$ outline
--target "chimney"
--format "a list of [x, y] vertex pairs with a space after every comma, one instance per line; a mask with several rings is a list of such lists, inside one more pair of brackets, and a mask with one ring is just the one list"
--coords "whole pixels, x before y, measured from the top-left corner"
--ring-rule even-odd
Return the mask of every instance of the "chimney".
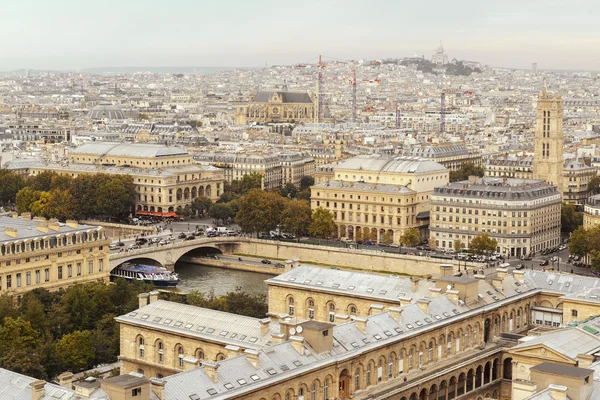
[[275, 333], [271, 335], [271, 342], [274, 344], [279, 344], [284, 342], [285, 340], [285, 335], [282, 333]]
[[411, 304], [412, 298], [410, 297], [399, 297], [400, 305], [402, 307], [404, 307]]
[[21, 219], [24, 220], [31, 220], [32, 218], [32, 216], [30, 212], [23, 212], [21, 215]]
[[41, 222], [36, 225], [36, 230], [43, 233], [48, 233], [48, 227], [45, 222]]
[[255, 350], [251, 349], [247, 349], [243, 352], [246, 354], [247, 359], [250, 363], [255, 369], [259, 369], [259, 352]]
[[60, 230], [60, 226], [57, 219], [50, 219], [48, 222], [48, 228], [54, 231], [58, 231]]
[[270, 324], [271, 320], [268, 318], [264, 318], [264, 319], [259, 320], [261, 336], [267, 336], [270, 332]]
[[578, 365], [576, 365], [580, 368], [589, 368], [589, 367], [593, 362], [594, 364], [595, 359], [594, 355], [588, 354], [578, 354], [577, 357], [578, 361]]
[[428, 312], [430, 300], [425, 298], [423, 298], [417, 300], [417, 304], [420, 310], [424, 312], [425, 314], [429, 314], [429, 312]]
[[567, 398], [567, 392], [568, 388], [565, 386], [553, 384], [551, 384], [547, 387], [550, 389], [550, 395], [553, 400], [566, 400]]
[[199, 361], [196, 357], [187, 356], [183, 358], [184, 366], [184, 370], [187, 371], [193, 370], [199, 366]]
[[497, 269], [496, 267], [497, 275], [500, 278], [504, 278], [507, 274], [508, 269], [503, 267], [498, 267]]
[[218, 369], [220, 365], [221, 364], [205, 361], [204, 360], [203, 365], [206, 373], [213, 382], [216, 383], [218, 382]]
[[139, 303], [139, 308], [145, 307], [148, 303], [149, 294], [147, 293], [142, 293], [138, 295]]
[[10, 227], [6, 227], [4, 231], [4, 232], [6, 235], [11, 237], [16, 238], [17, 234], [17, 230], [14, 228]]
[[301, 355], [304, 355], [304, 338], [300, 336], [291, 336], [290, 339], [292, 343], [293, 348]]
[[66, 223], [67, 226], [71, 228], [76, 229], [79, 227], [78, 222], [74, 220], [67, 220]]
[[226, 358], [232, 358], [240, 354], [240, 347], [233, 345], [227, 345], [226, 347], [225, 345], [226, 354]]
[[413, 277], [411, 277], [411, 289], [413, 293], [417, 291], [419, 286], [419, 278]]
[[401, 321], [401, 317], [403, 310], [402, 308], [398, 307], [390, 307], [388, 310], [388, 311], [390, 315], [396, 322], [400, 323]]
[[493, 287], [499, 291], [503, 291], [503, 278], [499, 277], [496, 277], [492, 278], [492, 283]]
[[440, 275], [441, 277], [452, 276], [454, 271], [454, 266], [451, 264], [441, 264], [440, 267]]
[[524, 275], [524, 271], [522, 270], [513, 270], [513, 275], [516, 280], [520, 283], [522, 284], [525, 283]]
[[450, 289], [452, 290], [447, 290], [446, 292], [449, 300], [456, 305], [458, 305], [459, 296], [459, 292], [458, 290], [454, 290]]
[[152, 378], [151, 381], [151, 390], [156, 396], [159, 400], [165, 400], [165, 383], [163, 379], [157, 378]]
[[366, 334], [367, 330], [367, 318], [355, 317], [354, 320], [356, 327], [364, 334]]
[[46, 382], [42, 380], [36, 380], [38, 381], [31, 382], [29, 385], [31, 389], [32, 395], [32, 400], [40, 400], [45, 394], [45, 388]]
[[70, 372], [64, 372], [57, 377], [59, 385], [65, 388], [72, 389], [72, 384], [73, 374]]
[[156, 290], [149, 292], [149, 304], [152, 304], [157, 301], [159, 296], [159, 292]]
[[430, 288], [429, 289], [430, 293], [430, 297], [432, 297], [432, 298], [440, 296], [442, 288], [432, 287]]

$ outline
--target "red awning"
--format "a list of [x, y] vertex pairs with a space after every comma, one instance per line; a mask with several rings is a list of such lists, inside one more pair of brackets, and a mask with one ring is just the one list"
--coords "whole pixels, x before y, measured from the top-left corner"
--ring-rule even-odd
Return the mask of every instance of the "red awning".
[[159, 212], [145, 211], [139, 210], [135, 212], [138, 215], [159, 216], [157, 217], [178, 217], [178, 215], [174, 212]]

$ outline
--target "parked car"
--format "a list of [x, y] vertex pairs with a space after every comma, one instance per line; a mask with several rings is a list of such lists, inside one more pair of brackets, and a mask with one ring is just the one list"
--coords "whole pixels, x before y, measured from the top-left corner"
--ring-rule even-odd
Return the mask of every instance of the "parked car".
[[136, 250], [142, 248], [137, 244], [130, 244], [128, 247], [129, 250]]
[[363, 243], [365, 244], [364, 245], [372, 246], [376, 244], [375, 242], [371, 241], [367, 241]]
[[262, 261], [261, 259], [261, 263], [266, 264], [272, 264], [270, 260], [263, 259]]
[[284, 264], [280, 263], [276, 263], [273, 265], [277, 268], [283, 268], [285, 267]]
[[148, 243], [148, 239], [141, 237], [140, 237], [136, 239], [136, 244], [141, 245], [147, 244]]
[[109, 250], [115, 250], [120, 249], [120, 246], [119, 245], [115, 243], [111, 243], [109, 246]]
[[187, 241], [191, 240], [195, 240], [195, 236], [191, 235], [189, 235], [183, 240]]
[[186, 233], [182, 232], [178, 235], [179, 240], [180, 239], [185, 239], [188, 235]]
[[525, 267], [525, 265], [523, 264], [518, 264], [515, 268], [515, 269], [520, 270], [524, 269]]
[[546, 266], [550, 263], [549, 262], [548, 260], [544, 260], [540, 262], [539, 265], [542, 266]]

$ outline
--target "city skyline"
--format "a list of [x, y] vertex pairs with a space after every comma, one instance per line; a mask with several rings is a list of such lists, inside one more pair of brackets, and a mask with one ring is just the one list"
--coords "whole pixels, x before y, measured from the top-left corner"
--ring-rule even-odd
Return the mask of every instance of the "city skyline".
[[540, 69], [600, 70], [600, 56], [588, 50], [600, 45], [600, 40], [595, 33], [592, 1], [580, 0], [567, 10], [557, 1], [493, 4], [466, 0], [455, 3], [402, 4], [386, 1], [368, 7], [357, 1], [312, 3], [282, 7], [273, 1], [263, 0], [250, 3], [237, 1], [213, 2], [179, 1], [167, 10], [150, 2], [131, 1], [123, 4], [110, 0], [100, 9], [68, 0], [62, 0], [58, 6], [36, 1], [7, 4], [4, 8], [5, 22], [0, 29], [0, 34], [12, 39], [6, 42], [0, 60], [0, 71], [23, 68], [66, 70], [130, 66], [164, 67], [184, 66], [260, 67], [266, 65], [314, 62], [318, 54], [344, 60], [395, 58], [417, 55], [429, 58], [441, 40], [450, 58], [473, 60], [497, 67], [530, 68], [532, 62], [537, 62]]

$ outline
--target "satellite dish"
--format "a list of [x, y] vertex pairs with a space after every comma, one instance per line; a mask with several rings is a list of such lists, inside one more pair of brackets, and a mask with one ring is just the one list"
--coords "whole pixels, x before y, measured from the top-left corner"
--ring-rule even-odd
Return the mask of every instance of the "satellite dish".
[[296, 333], [296, 329], [292, 328], [290, 330], [290, 334], [293, 335], [297, 334]]
[[447, 285], [447, 290], [451, 290], [452, 289], [452, 285]]
[[303, 329], [302, 326], [298, 326], [297, 328], [297, 332], [300, 333], [302, 333]]

